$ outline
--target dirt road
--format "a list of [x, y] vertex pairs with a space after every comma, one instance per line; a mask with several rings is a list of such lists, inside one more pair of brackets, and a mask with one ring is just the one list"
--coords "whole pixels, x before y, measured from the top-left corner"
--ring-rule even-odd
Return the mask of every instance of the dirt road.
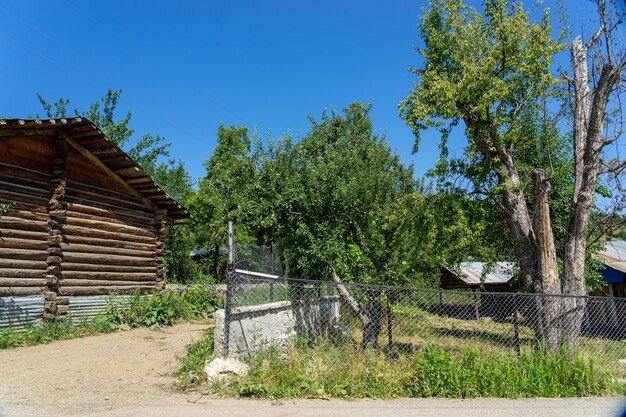
[[157, 329], [136, 329], [131, 331], [51, 343], [51, 344], [0, 351], [0, 416], [18, 417], [69, 416], [164, 417], [225, 416], [229, 417], [270, 415], [275, 416], [387, 416], [391, 417], [414, 416], [549, 416], [617, 416], [625, 400], [600, 398], [580, 399], [541, 399], [519, 400], [488, 399], [462, 400], [419, 399], [352, 401], [303, 400], [299, 401], [253, 401], [210, 399], [193, 393], [185, 394], [177, 390], [172, 372], [177, 368], [176, 356], [184, 354], [186, 343], [200, 336], [207, 323], [195, 323]]

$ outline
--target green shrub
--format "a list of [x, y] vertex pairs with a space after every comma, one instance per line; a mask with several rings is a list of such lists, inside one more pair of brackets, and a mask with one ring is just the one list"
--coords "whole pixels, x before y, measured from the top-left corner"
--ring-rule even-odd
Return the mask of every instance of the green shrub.
[[138, 291], [134, 293], [129, 301], [121, 303], [110, 302], [107, 307], [107, 314], [113, 322], [123, 328], [138, 327], [150, 327], [168, 325], [181, 321], [196, 320], [206, 318], [220, 306], [220, 300], [213, 292], [201, 287], [192, 287], [180, 292], [168, 290], [161, 295], [141, 295]]

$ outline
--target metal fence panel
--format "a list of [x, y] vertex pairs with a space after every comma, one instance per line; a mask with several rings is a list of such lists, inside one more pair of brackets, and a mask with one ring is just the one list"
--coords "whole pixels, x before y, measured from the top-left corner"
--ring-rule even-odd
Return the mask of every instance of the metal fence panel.
[[69, 297], [69, 310], [68, 317], [75, 322], [89, 320], [93, 319], [106, 313], [107, 305], [112, 301], [119, 304], [127, 302], [133, 297], [130, 295], [119, 295], [115, 296], [109, 295], [102, 295], [98, 296], [73, 296]]
[[598, 366], [617, 375], [626, 375], [626, 299], [610, 297], [576, 297], [533, 294], [449, 291], [333, 282], [282, 278], [268, 274], [237, 269], [230, 278], [231, 308], [266, 304], [281, 301], [300, 303], [332, 297], [340, 299], [340, 314], [320, 321], [329, 324], [315, 334], [300, 334], [315, 340], [318, 336], [342, 343], [351, 343], [364, 348], [372, 348], [393, 355], [409, 352], [428, 346], [439, 347], [453, 351], [472, 350], [517, 355], [543, 348], [556, 349], [566, 345], [569, 351], [594, 360]]
[[39, 324], [44, 310], [44, 298], [42, 294], [35, 296], [13, 297], [0, 297], [0, 330], [10, 329], [17, 330], [23, 330], [31, 326]]

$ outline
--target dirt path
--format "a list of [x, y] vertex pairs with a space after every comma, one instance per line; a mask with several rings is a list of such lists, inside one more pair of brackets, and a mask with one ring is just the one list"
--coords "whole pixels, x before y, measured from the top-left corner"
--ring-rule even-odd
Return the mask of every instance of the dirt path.
[[10, 416], [17, 415], [42, 414], [79, 415], [131, 406], [154, 404], [168, 404], [173, 398], [185, 396], [175, 390], [175, 379], [172, 374], [177, 368], [176, 356], [184, 356], [186, 344], [201, 336], [203, 331], [209, 327], [209, 323], [189, 323], [157, 329], [135, 329], [130, 331], [55, 342], [49, 344], [0, 351], [0, 416], [3, 411]]
[[125, 332], [57, 342], [51, 344], [0, 351], [0, 417], [53, 417], [57, 416], [128, 417], [144, 416], [149, 417], [204, 416], [223, 417], [256, 416], [317, 416], [321, 415], [398, 417], [405, 416], [479, 416], [483, 417], [510, 416], [617, 416], [623, 404], [623, 399], [599, 398], [567, 399], [531, 399], [515, 400], [493, 399], [459, 400], [419, 399], [347, 401], [302, 400], [298, 401], [256, 401], [209, 399], [194, 393], [184, 394], [175, 388], [176, 380], [171, 373], [177, 368], [176, 356], [184, 355], [186, 343], [201, 336], [209, 323], [195, 323], [157, 329], [137, 329]]

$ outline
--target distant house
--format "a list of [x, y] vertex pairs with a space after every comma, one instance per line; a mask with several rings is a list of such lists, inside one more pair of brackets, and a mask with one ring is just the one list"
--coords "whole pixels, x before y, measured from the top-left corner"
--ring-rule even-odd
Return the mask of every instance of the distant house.
[[489, 264], [481, 262], [463, 262], [456, 269], [448, 268], [444, 268], [440, 277], [440, 285], [442, 289], [468, 289], [479, 290], [485, 292], [513, 292], [518, 288], [512, 281], [515, 264], [511, 262], [497, 262], [493, 264]]
[[0, 120], [0, 204], [8, 205], [10, 209], [0, 219], [0, 327], [35, 323], [43, 317], [57, 317], [94, 311], [106, 305], [106, 297], [111, 293], [122, 294], [134, 291], [151, 292], [165, 287], [163, 234], [167, 223], [190, 217], [188, 212], [169, 196], [126, 154], [89, 120], [78, 118], [39, 120]]
[[625, 286], [626, 260], [626, 241], [612, 241], [604, 243], [604, 248], [597, 255], [603, 262], [605, 266], [602, 276], [603, 281], [606, 285], [603, 294], [596, 295], [605, 295], [619, 297], [626, 297]]

